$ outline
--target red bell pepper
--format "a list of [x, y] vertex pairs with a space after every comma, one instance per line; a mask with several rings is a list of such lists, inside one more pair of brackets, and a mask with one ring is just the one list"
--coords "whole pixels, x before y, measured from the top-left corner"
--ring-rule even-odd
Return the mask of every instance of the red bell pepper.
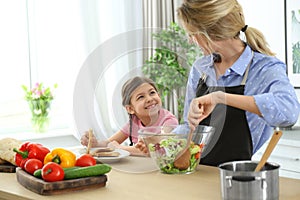
[[16, 152], [15, 159], [16, 165], [24, 169], [24, 166], [27, 160], [33, 158], [35, 158], [43, 162], [45, 157], [50, 151], [48, 148], [43, 146], [43, 145], [36, 143], [28, 142], [24, 142], [19, 149], [14, 148], [14, 149], [12, 150]]

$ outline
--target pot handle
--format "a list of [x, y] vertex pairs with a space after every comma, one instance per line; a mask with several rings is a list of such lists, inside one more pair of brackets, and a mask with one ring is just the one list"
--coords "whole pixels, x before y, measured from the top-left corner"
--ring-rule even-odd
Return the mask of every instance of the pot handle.
[[226, 176], [225, 179], [225, 184], [227, 188], [231, 188], [232, 186], [232, 176]]
[[[231, 188], [232, 186], [232, 181], [238, 181], [232, 178], [234, 177], [230, 176], [225, 176], [225, 184], [227, 188]], [[254, 180], [257, 181], [261, 181], [261, 188], [263, 189], [267, 188], [267, 182], [265, 178], [259, 177], [254, 177]]]
[[255, 180], [260, 180], [261, 182], [261, 189], [266, 189], [267, 187], [267, 182], [265, 178], [259, 177], [255, 177]]

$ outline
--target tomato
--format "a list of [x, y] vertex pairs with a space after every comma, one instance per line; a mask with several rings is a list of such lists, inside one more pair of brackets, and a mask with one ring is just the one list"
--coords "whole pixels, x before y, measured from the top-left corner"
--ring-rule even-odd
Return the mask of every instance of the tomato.
[[205, 145], [202, 143], [200, 144], [199, 145], [199, 146], [201, 150], [202, 152], [202, 150]]
[[31, 174], [33, 174], [35, 170], [40, 169], [44, 166], [43, 165], [42, 161], [38, 160], [40, 159], [30, 158], [32, 159], [29, 159], [25, 162], [24, 167], [25, 171]]
[[96, 161], [94, 157], [92, 155], [88, 154], [83, 154], [83, 155], [79, 157], [76, 161], [75, 166], [83, 167], [87, 166], [91, 166], [96, 165]]
[[62, 167], [58, 164], [54, 162], [49, 162], [43, 166], [42, 171], [42, 176], [43, 180], [48, 181], [46, 182], [51, 182], [60, 181], [64, 179], [64, 171]]
[[199, 159], [201, 154], [199, 151], [196, 155], [195, 153], [195, 159]]
[[24, 158], [26, 159], [22, 159], [21, 163], [20, 161], [20, 166], [18, 167], [20, 167], [24, 170], [25, 170], [25, 166], [26, 162], [30, 159], [28, 158]]

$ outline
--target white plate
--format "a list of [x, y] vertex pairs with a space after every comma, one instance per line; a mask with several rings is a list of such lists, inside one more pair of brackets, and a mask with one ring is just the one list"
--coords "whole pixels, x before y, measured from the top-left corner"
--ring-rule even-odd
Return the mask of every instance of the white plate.
[[114, 152], [118, 152], [121, 154], [117, 157], [94, 157], [96, 160], [104, 163], [111, 163], [120, 161], [120, 159], [124, 158], [130, 155], [130, 153], [128, 151], [120, 149], [115, 149]]

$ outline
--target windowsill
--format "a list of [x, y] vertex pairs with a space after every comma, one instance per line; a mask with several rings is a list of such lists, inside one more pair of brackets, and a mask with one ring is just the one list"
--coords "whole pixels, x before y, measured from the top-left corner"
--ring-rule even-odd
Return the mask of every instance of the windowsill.
[[70, 128], [65, 128], [63, 129], [53, 129], [43, 133], [37, 133], [29, 131], [15, 133], [5, 134], [0, 134], [1, 138], [5, 138], [7, 137], [14, 138], [20, 140], [26, 140], [39, 139], [43, 139], [55, 137], [68, 136], [72, 136], [74, 135], [76, 137], [74, 134], [74, 130], [73, 130]]

